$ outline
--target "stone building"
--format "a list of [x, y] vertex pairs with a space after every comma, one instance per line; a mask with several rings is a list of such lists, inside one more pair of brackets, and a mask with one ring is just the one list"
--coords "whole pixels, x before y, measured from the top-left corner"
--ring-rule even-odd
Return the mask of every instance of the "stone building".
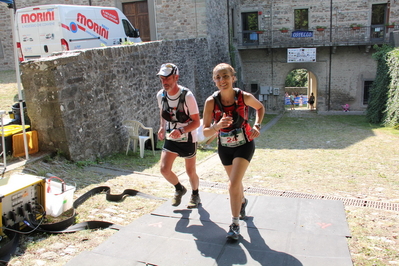
[[[210, 37], [214, 28], [225, 27], [226, 36], [220, 36], [212, 41], [225, 43], [229, 50], [232, 60], [240, 75], [239, 86], [258, 95], [263, 101], [269, 111], [276, 112], [283, 110], [284, 81], [289, 72], [299, 68], [309, 70], [309, 84], [308, 95], [312, 92], [316, 95], [316, 107], [320, 110], [339, 110], [342, 104], [350, 103], [352, 110], [365, 110], [367, 106], [368, 90], [375, 76], [376, 62], [372, 59], [373, 45], [398, 42], [398, 35], [394, 31], [399, 29], [399, 9], [397, 1], [377, 1], [373, 0], [361, 1], [314, 1], [310, 0], [294, 1], [230, 0], [192, 0], [188, 1], [144, 0], [61, 0], [57, 3], [114, 6], [120, 8], [140, 31], [144, 41], [169, 40]], [[10, 13], [3, 4], [0, 9], [0, 70], [13, 69], [12, 31], [9, 25]], [[50, 3], [42, 0], [16, 0], [17, 8], [33, 5]], [[218, 16], [209, 17], [209, 11], [222, 6], [225, 10], [218, 10]]]
[[368, 91], [376, 74], [376, 62], [372, 59], [373, 45], [377, 44], [392, 43], [398, 45], [398, 37], [399, 23], [399, 4], [395, 1], [272, 1], [257, 1], [241, 1], [232, 7], [234, 22], [233, 28], [234, 32], [233, 42], [238, 50], [241, 59], [245, 84], [251, 91], [259, 93], [262, 99], [266, 98], [265, 104], [267, 109], [281, 111], [284, 91], [284, 84], [287, 74], [294, 69], [307, 69], [309, 74], [309, 83], [308, 94], [313, 92], [316, 97], [316, 108], [322, 111], [335, 110], [341, 110], [341, 105], [348, 103], [352, 110], [364, 111], [367, 107], [368, 97]]

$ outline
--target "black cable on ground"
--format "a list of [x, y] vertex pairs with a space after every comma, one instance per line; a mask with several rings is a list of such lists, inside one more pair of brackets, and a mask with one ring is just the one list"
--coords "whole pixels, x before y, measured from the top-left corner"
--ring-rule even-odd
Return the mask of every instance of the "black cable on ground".
[[18, 230], [17, 225], [14, 225], [14, 228], [10, 228], [4, 227], [2, 228], [5, 232], [10, 241], [0, 248], [0, 266], [9, 264], [8, 263], [18, 246], [19, 238], [20, 234], [28, 234], [35, 231], [44, 232], [52, 234], [65, 233], [71, 233], [88, 229], [100, 229], [111, 228], [119, 231], [122, 227], [111, 222], [101, 221], [88, 221], [76, 224], [74, 224], [77, 214], [76, 209], [92, 196], [106, 192], [106, 200], [114, 202], [122, 201], [126, 196], [139, 196], [145, 198], [159, 200], [165, 200], [165, 199], [143, 193], [139, 191], [131, 189], [126, 189], [120, 194], [111, 194], [111, 189], [107, 186], [99, 186], [101, 187], [96, 187], [87, 192], [74, 201], [73, 206], [73, 213], [71, 217], [56, 223], [48, 224], [42, 224], [45, 214], [44, 210], [40, 222], [36, 224], [34, 216], [29, 219], [25, 219], [24, 222], [26, 226], [32, 229], [32, 230], [25, 232]]

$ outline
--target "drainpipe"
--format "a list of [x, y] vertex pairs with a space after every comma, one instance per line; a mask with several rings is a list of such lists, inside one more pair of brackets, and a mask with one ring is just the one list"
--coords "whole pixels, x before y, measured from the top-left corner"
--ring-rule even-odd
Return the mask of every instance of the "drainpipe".
[[330, 102], [331, 92], [331, 81], [332, 63], [332, 59], [333, 47], [331, 46], [332, 42], [332, 25], [333, 21], [332, 20], [333, 4], [333, 0], [330, 0], [330, 42], [329, 61], [329, 68], [328, 87], [328, 95], [327, 99], [328, 101], [327, 106], [327, 110], [330, 111], [331, 106]]
[[196, 36], [194, 37], [198, 38], [198, 20], [197, 22], [198, 16], [197, 6], [197, 2], [196, 0], [194, 1], [195, 11], [195, 26]]
[[271, 1], [270, 12], [270, 21], [271, 25], [270, 26], [271, 34], [272, 46], [274, 42], [273, 40], [275, 39], [273, 39], [274, 37], [274, 32], [273, 28], [274, 24], [274, 18], [273, 5], [273, 1]]
[[271, 54], [271, 86], [274, 87], [274, 72], [273, 74], [274, 68], [273, 70], [274, 62], [273, 53], [274, 35], [273, 24], [274, 26], [273, 20], [274, 22], [274, 16], [273, 7], [274, 1], [271, 1], [271, 8], [270, 12], [271, 20], [270, 18], [271, 23], [270, 27], [271, 31], [271, 39], [272, 41], [270, 50]]
[[[225, 0], [227, 1], [227, 17], [228, 27], [227, 25], [228, 33], [228, 47], [230, 59], [233, 63], [232, 57], [231, 59], [232, 56], [231, 51], [232, 53], [231, 46], [231, 42], [230, 25], [230, 17], [229, 13], [230, 11], [229, 0]], [[235, 30], [233, 29], [234, 25], [232, 25], [232, 30]], [[237, 66], [233, 66], [234, 68]]]
[[331, 79], [332, 63], [332, 58], [333, 48], [334, 47], [330, 46], [329, 64], [329, 75], [328, 79], [329, 77], [328, 84], [328, 103], [327, 105], [328, 109], [326, 110], [330, 111], [331, 106], [330, 102], [331, 92]]

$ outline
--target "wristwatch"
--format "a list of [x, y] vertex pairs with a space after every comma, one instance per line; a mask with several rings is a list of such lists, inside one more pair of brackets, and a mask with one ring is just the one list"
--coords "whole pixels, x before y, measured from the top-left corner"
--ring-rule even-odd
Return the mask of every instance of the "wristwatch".
[[261, 124], [254, 124], [254, 127], [257, 127], [259, 131], [261, 128]]

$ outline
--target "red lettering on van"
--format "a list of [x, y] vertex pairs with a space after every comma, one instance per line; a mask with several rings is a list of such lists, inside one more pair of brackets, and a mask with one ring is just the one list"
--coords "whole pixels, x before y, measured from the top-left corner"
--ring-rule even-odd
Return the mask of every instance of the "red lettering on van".
[[78, 25], [78, 28], [83, 31], [86, 31], [86, 28], [85, 28], [80, 25]]
[[101, 10], [101, 13], [103, 17], [107, 19], [116, 24], [119, 24], [119, 18], [118, 14], [116, 10]]
[[31, 23], [47, 21], [54, 21], [54, 11], [48, 11], [44, 12], [27, 14], [22, 14], [21, 17], [21, 23]]
[[61, 23], [61, 27], [67, 29], [69, 31], [70, 30], [69, 26], [65, 25], [66, 24]]
[[77, 22], [88, 28], [92, 30], [99, 35], [105, 38], [106, 39], [108, 39], [109, 31], [98, 24], [94, 22], [90, 19], [87, 19], [86, 16], [80, 13], [78, 13], [77, 16]]
[[99, 26], [91, 20], [90, 18], [89, 20], [87, 20], [86, 26], [90, 29], [92, 29], [93, 31], [94, 25], [95, 24], [97, 25], [95, 26]]

